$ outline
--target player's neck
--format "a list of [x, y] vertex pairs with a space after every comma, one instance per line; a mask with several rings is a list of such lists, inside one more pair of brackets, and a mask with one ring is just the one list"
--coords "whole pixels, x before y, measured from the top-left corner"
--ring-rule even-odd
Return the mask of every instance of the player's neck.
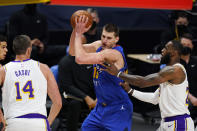
[[173, 58], [175, 59], [171, 59], [170, 63], [168, 64], [167, 65], [171, 66], [177, 63], [180, 63], [180, 58]]
[[21, 61], [31, 58], [26, 55], [16, 55], [15, 61]]

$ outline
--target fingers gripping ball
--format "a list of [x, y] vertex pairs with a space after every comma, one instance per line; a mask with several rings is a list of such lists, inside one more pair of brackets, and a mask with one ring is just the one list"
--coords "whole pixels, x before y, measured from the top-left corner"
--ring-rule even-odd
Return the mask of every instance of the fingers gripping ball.
[[80, 16], [83, 15], [87, 16], [88, 17], [88, 21], [86, 25], [86, 27], [88, 27], [92, 25], [93, 21], [93, 19], [90, 13], [84, 10], [79, 10], [75, 12], [72, 14], [72, 15], [70, 20], [72, 28], [75, 28], [76, 23], [75, 22], [75, 18]]

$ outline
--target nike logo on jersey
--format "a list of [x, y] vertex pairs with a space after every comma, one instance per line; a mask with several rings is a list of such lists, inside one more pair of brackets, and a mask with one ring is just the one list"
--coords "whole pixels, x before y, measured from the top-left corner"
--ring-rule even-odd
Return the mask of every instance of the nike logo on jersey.
[[89, 69], [93, 66], [88, 66], [85, 68]]
[[124, 106], [122, 105], [120, 110], [125, 110]]

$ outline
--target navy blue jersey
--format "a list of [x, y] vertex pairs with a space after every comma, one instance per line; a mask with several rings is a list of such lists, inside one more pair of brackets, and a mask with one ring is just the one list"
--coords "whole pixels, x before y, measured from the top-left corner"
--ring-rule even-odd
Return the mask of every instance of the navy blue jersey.
[[[111, 103], [120, 101], [124, 101], [129, 99], [127, 92], [125, 92], [123, 88], [119, 85], [120, 82], [124, 82], [119, 78], [117, 78], [117, 77], [110, 74], [104, 71], [101, 71], [101, 68], [105, 68], [102, 65], [98, 64], [94, 64], [93, 73], [93, 78], [95, 89], [96, 94], [98, 101], [98, 103]], [[120, 70], [124, 72], [127, 71], [127, 65], [125, 57], [123, 50], [124, 49], [120, 46], [118, 45], [111, 49], [113, 49], [118, 51], [122, 54], [124, 61], [124, 67]], [[102, 49], [102, 47], [99, 47], [96, 52], [100, 52]]]

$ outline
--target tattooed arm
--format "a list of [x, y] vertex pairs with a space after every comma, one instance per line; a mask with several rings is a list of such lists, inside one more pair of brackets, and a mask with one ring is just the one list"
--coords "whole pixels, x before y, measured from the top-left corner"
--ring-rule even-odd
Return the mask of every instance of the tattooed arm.
[[142, 76], [136, 75], [132, 75], [126, 74], [122, 72], [119, 72], [119, 71], [113, 63], [106, 61], [111, 65], [109, 66], [104, 66], [107, 68], [104, 70], [111, 74], [117, 76], [125, 81], [126, 81], [132, 85], [138, 86], [142, 88], [152, 86], [161, 84], [161, 83], [169, 81], [170, 82], [174, 84], [178, 84], [182, 82], [185, 78], [185, 74], [183, 70], [180, 66], [167, 66], [160, 71], [160, 72], [148, 75], [144, 77]]

